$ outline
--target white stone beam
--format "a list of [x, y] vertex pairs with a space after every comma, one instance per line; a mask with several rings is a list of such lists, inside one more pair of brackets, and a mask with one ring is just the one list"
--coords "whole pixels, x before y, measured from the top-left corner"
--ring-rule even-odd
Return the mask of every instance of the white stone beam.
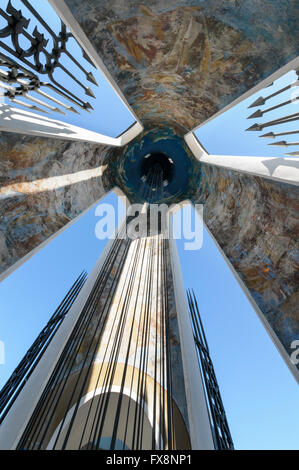
[[0, 131], [11, 132], [30, 135], [75, 141], [82, 141], [97, 144], [101, 144], [119, 147], [125, 145], [137, 136], [143, 130], [143, 126], [137, 121], [122, 134], [115, 138], [111, 137], [70, 124], [57, 120], [52, 119], [5, 104], [0, 104]]
[[208, 409], [205, 395], [203, 382], [198, 361], [188, 308], [185, 289], [177, 250], [176, 241], [173, 237], [172, 226], [172, 217], [170, 217], [170, 234], [169, 241], [173, 280], [180, 338], [180, 342], [183, 364], [184, 378], [187, 402], [188, 416], [189, 421], [191, 446], [193, 450], [215, 450], [213, 439]]
[[192, 131], [185, 136], [185, 140], [188, 146], [199, 162], [207, 164], [213, 165], [236, 171], [287, 183], [295, 185], [299, 185], [299, 157], [269, 157], [218, 155], [209, 155], [198, 140]]

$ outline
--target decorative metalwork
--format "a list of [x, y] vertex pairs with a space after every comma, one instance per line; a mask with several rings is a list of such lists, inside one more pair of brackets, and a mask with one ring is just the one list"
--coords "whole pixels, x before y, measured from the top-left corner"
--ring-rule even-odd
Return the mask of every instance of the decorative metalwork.
[[87, 274], [84, 270], [77, 279], [52, 316], [14, 371], [0, 392], [0, 425], [7, 414], [35, 368], [54, 336], [73, 303], [77, 297], [86, 280]]
[[298, 113], [294, 113], [289, 115], [284, 116], [280, 118], [260, 124], [255, 123], [254, 125], [247, 129], [247, 130], [256, 131], [260, 131], [267, 127], [281, 124], [299, 120], [299, 111]]
[[[23, 97], [60, 114], [65, 114], [60, 108], [52, 106], [29, 95], [30, 90], [37, 92], [45, 98], [54, 102], [68, 111], [77, 112], [74, 108], [66, 105], [57, 99], [40, 90], [41, 87], [47, 87], [64, 98], [80, 108], [89, 112], [93, 109], [90, 103], [80, 98], [54, 78], [55, 71], [60, 69], [75, 83], [81, 87], [87, 96], [95, 98], [93, 91], [76, 77], [62, 62], [64, 56], [71, 60], [74, 66], [85, 74], [86, 80], [94, 85], [99, 86], [92, 72], [86, 70], [70, 52], [67, 46], [69, 39], [73, 37], [72, 33], [68, 32], [65, 25], [61, 20], [61, 28], [59, 34], [55, 33], [46, 22], [32, 6], [28, 0], [21, 0], [25, 7], [29, 10], [36, 20], [51, 36], [54, 45], [49, 51], [47, 47], [49, 42], [36, 26], [31, 36], [28, 30], [30, 19], [24, 17], [21, 10], [16, 10], [10, 0], [5, 11], [0, 7], [0, 16], [7, 21], [7, 25], [0, 30], [0, 38], [10, 39], [13, 47], [0, 40], [0, 47], [26, 66], [25, 68], [5, 54], [0, 53], [0, 80], [5, 82], [9, 85], [1, 85], [2, 89], [6, 90], [2, 96], [6, 96], [12, 101], [35, 111], [46, 112], [42, 108], [24, 103], [15, 98]], [[30, 46], [26, 51], [21, 47], [20, 42], [22, 37], [29, 41]], [[49, 82], [41, 81], [38, 74], [48, 76]], [[82, 56], [92, 64], [84, 51]], [[8, 71], [1, 70], [6, 67]], [[18, 85], [15, 89], [12, 85]]]
[[[247, 129], [247, 131], [261, 131], [265, 128], [288, 123], [299, 120], [299, 112], [287, 115], [286, 115], [276, 119], [268, 121], [264, 123], [256, 123]], [[299, 86], [299, 79], [297, 78], [295, 81], [273, 93], [265, 97], [260, 97], [251, 104], [248, 108], [252, 108], [260, 106], [264, 106], [268, 101], [286, 91]], [[265, 114], [270, 112], [281, 108], [288, 105], [299, 101], [299, 96], [295, 96], [295, 97], [263, 110], [259, 109], [247, 118], [249, 119], [258, 118], [262, 118]], [[298, 129], [293, 131], [288, 131], [275, 134], [274, 132], [270, 132], [266, 134], [261, 135], [260, 137], [264, 137], [275, 138], [276, 136], [296, 134], [299, 133]], [[275, 142], [267, 145], [281, 146], [283, 147], [294, 146], [298, 146], [299, 142], [288, 142], [284, 140], [284, 141]], [[288, 153], [287, 155], [298, 155], [298, 152]], [[297, 77], [299, 77], [299, 69], [296, 71]]]
[[[131, 243], [130, 239], [124, 237], [115, 239], [108, 255], [96, 280], [74, 328], [34, 412], [18, 445], [18, 449], [68, 449], [72, 438], [72, 430], [77, 427], [80, 401], [86, 393], [86, 386], [95, 372], [94, 362], [102, 344], [102, 353], [105, 358], [106, 372], [100, 367], [93, 376], [97, 387], [102, 389], [101, 395], [93, 394], [84, 421], [79, 421], [83, 433], [72, 442], [72, 449], [77, 448], [100, 449], [107, 418], [112, 424], [110, 449], [115, 451], [120, 426], [122, 430], [123, 449], [141, 450], [145, 430], [145, 406], [149, 407], [146, 390], [146, 380], [149, 361], [154, 363], [154, 400], [147, 412], [152, 415], [153, 427], [149, 438], [152, 449], [174, 449], [172, 383], [172, 370], [170, 348], [169, 305], [167, 280], [168, 276], [167, 241], [159, 237], [139, 238], [134, 245], [134, 252], [127, 276], [127, 287], [123, 290], [119, 304], [117, 327], [114, 334], [107, 343], [102, 343], [105, 328]], [[115, 410], [110, 408], [112, 388], [121, 351], [123, 351], [121, 385]], [[133, 389], [137, 391], [136, 408], [131, 408], [125, 401], [124, 387], [128, 384], [130, 361], [134, 356], [134, 366], [139, 372], [129, 380], [131, 388], [130, 397]], [[134, 305], [134, 320], [128, 323], [131, 299], [136, 286], [142, 290], [143, 305], [142, 314]], [[139, 264], [144, 262], [145, 286], [141, 287]], [[154, 357], [150, 355], [150, 337], [155, 334]], [[53, 428], [57, 414], [62, 417], [54, 436]], [[80, 366], [75, 380], [69, 381], [74, 375], [74, 368], [78, 367], [78, 355], [80, 355]], [[161, 281], [158, 286], [153, 274], [156, 270], [160, 273]], [[120, 423], [120, 416], [127, 416], [124, 430]], [[70, 409], [72, 418], [65, 421]], [[120, 237], [124, 234], [125, 224], [121, 230]], [[128, 429], [130, 422], [135, 424]], [[157, 299], [161, 295], [161, 304]], [[155, 333], [151, 327], [155, 324]], [[135, 331], [138, 322], [138, 333]], [[154, 296], [153, 291], [160, 294]], [[167, 390], [167, 394], [160, 391]], [[137, 333], [138, 339], [134, 338]]]
[[208, 346], [195, 295], [193, 289], [192, 292], [188, 289], [187, 294], [190, 315], [192, 323], [195, 343], [202, 374], [204, 381], [206, 397], [211, 419], [215, 447], [219, 450], [233, 450], [234, 448], [233, 443], [228, 424], [214, 368], [210, 355]]

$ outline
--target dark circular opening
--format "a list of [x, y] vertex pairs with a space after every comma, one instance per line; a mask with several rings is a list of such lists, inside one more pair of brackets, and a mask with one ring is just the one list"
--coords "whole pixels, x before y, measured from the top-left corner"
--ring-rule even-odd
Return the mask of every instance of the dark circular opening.
[[161, 166], [163, 173], [163, 177], [164, 186], [170, 183], [173, 177], [174, 171], [174, 164], [172, 160], [169, 156], [165, 154], [160, 152], [155, 153], [147, 154], [143, 159], [141, 167], [141, 172], [140, 176], [143, 181], [146, 181], [147, 176], [154, 166], [159, 165]]

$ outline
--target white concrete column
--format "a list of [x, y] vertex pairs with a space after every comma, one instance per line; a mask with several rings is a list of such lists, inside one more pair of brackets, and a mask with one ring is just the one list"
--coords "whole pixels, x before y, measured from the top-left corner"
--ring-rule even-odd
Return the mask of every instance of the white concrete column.
[[176, 305], [179, 329], [184, 376], [187, 404], [189, 424], [190, 428], [190, 437], [192, 449], [201, 450], [214, 450], [215, 448], [212, 433], [209, 414], [205, 395], [203, 382], [198, 361], [188, 308], [183, 280], [177, 250], [176, 241], [173, 237], [172, 225], [172, 221], [170, 216], [170, 236], [169, 240], [170, 246], [170, 253]]
[[185, 140], [188, 146], [199, 162], [207, 164], [213, 165], [236, 171], [287, 183], [295, 185], [299, 185], [299, 157], [267, 157], [245, 156], [215, 155], [208, 154], [196, 137], [194, 133], [190, 132], [185, 136]]

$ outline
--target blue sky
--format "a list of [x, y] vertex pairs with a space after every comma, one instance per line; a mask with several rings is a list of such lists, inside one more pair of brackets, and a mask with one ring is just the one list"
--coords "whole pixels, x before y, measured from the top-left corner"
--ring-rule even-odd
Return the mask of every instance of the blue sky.
[[[197, 251], [184, 251], [182, 241], [177, 241], [185, 285], [195, 289], [199, 304], [235, 446], [239, 449], [299, 449], [298, 426], [299, 414], [297, 385], [268, 336], [257, 316], [207, 233], [204, 232], [203, 247]], [[1, 307], [0, 314], [0, 338], [5, 344], [5, 364], [0, 366], [0, 387], [3, 385], [17, 364], [54, 311], [82, 269], [91, 271], [106, 242], [96, 239], [94, 232], [97, 220], [94, 206], [75, 223], [1, 283], [0, 288]], [[270, 141], [257, 137], [261, 133], [243, 132], [256, 121], [244, 119], [255, 110], [247, 110], [247, 106], [263, 93], [259, 93], [245, 102], [199, 129], [196, 134], [210, 153], [245, 155], [259, 155], [282, 156], [285, 150], [265, 145]], [[89, 125], [96, 125], [96, 130], [114, 136], [129, 125], [133, 120], [118, 100], [111, 102], [111, 91], [105, 92], [106, 84], [101, 87], [102, 93], [97, 99], [99, 106], [95, 111]], [[294, 74], [264, 90], [267, 95], [286, 81], [294, 81]], [[105, 198], [104, 203], [117, 204], [117, 197], [111, 193]], [[267, 120], [277, 117], [274, 113], [267, 113]], [[296, 112], [292, 104], [288, 112]], [[16, 6], [21, 2], [13, 1]]]

